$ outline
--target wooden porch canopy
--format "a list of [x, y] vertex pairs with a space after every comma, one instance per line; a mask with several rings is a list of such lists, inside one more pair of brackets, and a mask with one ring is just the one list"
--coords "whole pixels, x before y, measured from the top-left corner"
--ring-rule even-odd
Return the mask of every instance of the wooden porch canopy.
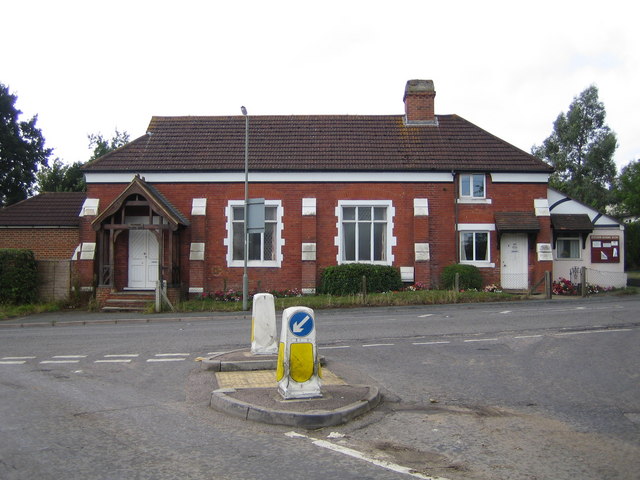
[[[158, 239], [159, 250], [159, 273], [158, 278], [165, 280], [171, 285], [179, 283], [179, 246], [178, 237], [180, 229], [189, 225], [189, 221], [156, 189], [151, 185], [145, 182], [144, 178], [136, 175], [132, 181], [114, 201], [92, 221], [92, 227], [98, 234], [98, 277], [99, 285], [114, 287], [115, 243], [118, 237], [123, 231], [134, 230], [147, 230], [153, 233]], [[127, 223], [127, 216], [146, 216], [146, 221], [139, 223]], [[165, 258], [165, 236], [167, 241], [168, 258]], [[154, 217], [159, 218], [159, 222], [154, 223]]]

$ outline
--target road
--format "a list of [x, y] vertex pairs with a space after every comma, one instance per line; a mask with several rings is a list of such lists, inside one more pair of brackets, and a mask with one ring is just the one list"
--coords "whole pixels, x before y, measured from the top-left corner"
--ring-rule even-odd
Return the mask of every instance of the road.
[[[165, 316], [110, 316], [111, 323], [27, 328], [4, 324], [0, 330], [0, 478], [13, 479], [185, 479], [283, 479], [292, 478], [389, 479], [417, 478], [476, 479], [618, 479], [640, 478], [640, 298], [632, 296], [509, 303], [318, 311], [316, 317], [319, 348], [329, 364], [353, 378], [381, 386], [386, 401], [373, 412], [343, 426], [291, 435], [291, 429], [242, 421], [208, 409], [211, 377], [194, 362], [197, 357], [248, 346], [250, 320], [244, 315], [182, 315], [179, 322]], [[60, 321], [97, 320], [97, 315], [77, 313], [54, 318]], [[390, 470], [381, 460], [408, 468], [407, 473]]]

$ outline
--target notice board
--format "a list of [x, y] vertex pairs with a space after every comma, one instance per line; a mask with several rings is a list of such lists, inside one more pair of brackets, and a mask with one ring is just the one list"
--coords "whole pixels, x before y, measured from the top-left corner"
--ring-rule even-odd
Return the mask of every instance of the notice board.
[[620, 243], [619, 236], [609, 236], [599, 235], [601, 236], [592, 235], [590, 239], [591, 245], [591, 263], [620, 263]]

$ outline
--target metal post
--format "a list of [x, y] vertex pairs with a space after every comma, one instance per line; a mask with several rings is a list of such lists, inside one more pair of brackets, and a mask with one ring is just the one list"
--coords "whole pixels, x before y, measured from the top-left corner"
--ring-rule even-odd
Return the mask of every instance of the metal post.
[[245, 156], [244, 161], [245, 179], [244, 192], [245, 196], [244, 203], [244, 259], [243, 282], [243, 311], [248, 311], [248, 269], [247, 267], [248, 261], [248, 201], [249, 197], [248, 192], [248, 156], [249, 134], [249, 120], [246, 107], [242, 106], [241, 109], [242, 113], [245, 117]]

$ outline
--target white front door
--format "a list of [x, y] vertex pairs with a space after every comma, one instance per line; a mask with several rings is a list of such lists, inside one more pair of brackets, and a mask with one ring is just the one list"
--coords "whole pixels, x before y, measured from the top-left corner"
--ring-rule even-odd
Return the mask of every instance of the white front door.
[[528, 241], [527, 234], [519, 233], [503, 233], [501, 239], [500, 245], [501, 263], [501, 287], [504, 289], [514, 289], [523, 290], [528, 288]]
[[159, 251], [157, 238], [154, 233], [147, 230], [129, 230], [129, 288], [140, 289], [155, 289], [156, 283], [158, 279], [159, 257], [158, 253]]

